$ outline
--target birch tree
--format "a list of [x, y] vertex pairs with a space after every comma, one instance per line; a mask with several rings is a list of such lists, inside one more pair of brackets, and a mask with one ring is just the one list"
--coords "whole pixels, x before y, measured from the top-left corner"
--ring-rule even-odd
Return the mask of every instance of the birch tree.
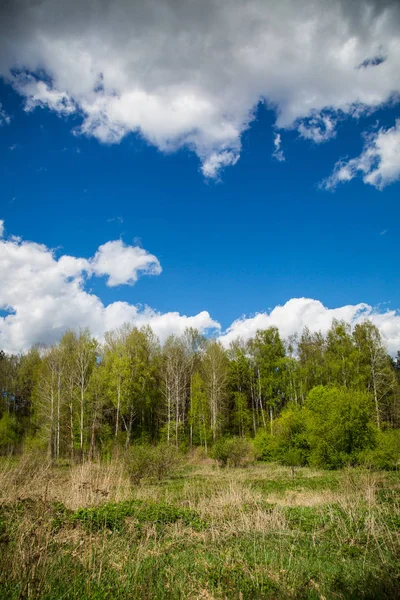
[[188, 387], [187, 369], [188, 365], [183, 339], [171, 334], [167, 339], [164, 345], [163, 352], [162, 371], [163, 389], [166, 405], [166, 431], [167, 443], [169, 444], [174, 434], [176, 447], [179, 443], [179, 430], [184, 424]]
[[359, 351], [362, 373], [366, 379], [365, 383], [369, 391], [373, 394], [375, 409], [376, 424], [379, 430], [382, 424], [382, 413], [388, 406], [388, 401], [390, 397], [395, 391], [396, 383], [395, 375], [391, 366], [391, 362], [382, 341], [380, 333], [376, 326], [369, 321], [364, 322], [356, 325], [354, 332], [354, 339]]
[[215, 442], [224, 425], [227, 394], [228, 374], [228, 361], [226, 353], [221, 344], [217, 340], [213, 340], [208, 343], [202, 362], [202, 372], [209, 404], [210, 416], [210, 424], [213, 441]]
[[97, 344], [93, 337], [91, 338], [89, 330], [85, 330], [80, 333], [77, 341], [76, 358], [77, 379], [79, 391], [80, 403], [80, 448], [83, 453], [85, 438], [85, 420], [86, 394], [90, 381], [90, 377], [96, 361], [96, 350]]

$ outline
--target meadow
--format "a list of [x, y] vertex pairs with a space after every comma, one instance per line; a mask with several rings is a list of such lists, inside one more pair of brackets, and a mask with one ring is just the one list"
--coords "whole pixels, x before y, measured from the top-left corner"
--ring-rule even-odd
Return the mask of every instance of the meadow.
[[260, 462], [241, 468], [224, 468], [197, 451], [180, 459], [179, 464], [159, 477], [141, 477], [135, 484], [122, 458], [72, 465], [65, 461], [49, 462], [32, 454], [16, 458], [2, 458], [0, 468], [0, 589], [2, 599], [170, 599], [353, 599], [363, 598], [373, 600], [400, 597], [400, 476], [398, 471], [376, 471], [353, 467], [335, 471], [317, 470], [306, 467], [293, 468]]

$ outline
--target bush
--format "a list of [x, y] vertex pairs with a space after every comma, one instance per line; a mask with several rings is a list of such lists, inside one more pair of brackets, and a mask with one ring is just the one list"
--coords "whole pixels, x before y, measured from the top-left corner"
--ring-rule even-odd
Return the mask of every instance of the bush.
[[142, 479], [146, 477], [150, 477], [153, 473], [153, 450], [151, 446], [141, 445], [135, 445], [125, 457], [125, 462], [127, 471], [132, 484], [139, 484]]
[[292, 467], [305, 465], [307, 461], [308, 445], [306, 437], [306, 430], [305, 413], [298, 405], [289, 405], [273, 423], [273, 434], [269, 433], [262, 429], [257, 432], [254, 442], [257, 455], [261, 460], [270, 461], [278, 461], [281, 463]]
[[164, 444], [160, 444], [154, 447], [149, 445], [137, 445], [132, 448], [126, 457], [126, 466], [128, 474], [133, 484], [138, 484], [143, 478], [150, 477], [155, 477], [160, 481], [173, 473], [180, 461], [178, 452], [174, 446]]
[[374, 446], [375, 442], [375, 429], [373, 424], [374, 408], [371, 396], [364, 392], [343, 388], [319, 386], [309, 392], [306, 402], [307, 441], [310, 447], [309, 462], [311, 466], [326, 468], [339, 468], [346, 464], [357, 464], [363, 451]]
[[175, 446], [164, 444], [160, 444], [153, 448], [153, 474], [159, 480], [165, 479], [166, 477], [170, 475], [176, 470], [180, 463], [180, 456]]
[[306, 463], [306, 459], [305, 452], [298, 448], [289, 448], [281, 455], [281, 463], [287, 466], [292, 467], [293, 472], [295, 467], [304, 466]]
[[259, 429], [256, 434], [254, 441], [254, 447], [256, 458], [264, 461], [269, 462], [278, 460], [279, 448], [279, 440], [274, 436], [267, 432], [263, 429]]
[[253, 447], [250, 441], [244, 438], [238, 437], [234, 437], [232, 438], [222, 438], [215, 443], [213, 448], [212, 455], [222, 467], [245, 467], [254, 462], [255, 455]]
[[398, 468], [400, 465], [400, 430], [394, 430], [380, 431], [377, 433], [376, 446], [375, 448], [367, 450], [362, 454], [362, 461], [367, 467], [376, 469], [391, 470]]

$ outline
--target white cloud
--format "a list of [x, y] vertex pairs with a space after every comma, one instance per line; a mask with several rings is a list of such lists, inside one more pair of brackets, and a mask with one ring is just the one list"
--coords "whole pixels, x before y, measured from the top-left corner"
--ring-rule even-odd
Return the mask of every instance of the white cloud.
[[162, 269], [157, 257], [149, 253], [143, 248], [136, 246], [127, 246], [120, 240], [110, 241], [99, 247], [94, 257], [90, 262], [93, 273], [99, 276], [108, 275], [107, 285], [111, 287], [123, 284], [133, 285], [141, 274], [150, 275], [157, 275], [161, 273]]
[[275, 149], [272, 155], [276, 160], [281, 161], [279, 162], [285, 161], [285, 157], [282, 149], [281, 148], [281, 135], [278, 133], [276, 133], [274, 139], [274, 145]]
[[214, 152], [204, 160], [201, 170], [205, 177], [213, 178], [217, 177], [222, 168], [236, 164], [239, 158], [239, 154], [231, 151], [223, 151], [219, 152]]
[[311, 118], [299, 122], [298, 126], [298, 130], [302, 138], [311, 140], [315, 143], [320, 143], [325, 142], [335, 136], [335, 128], [337, 119], [325, 114], [326, 115], [317, 115]]
[[0, 74], [26, 98], [27, 108], [46, 106], [62, 115], [77, 114], [83, 120], [76, 131], [108, 143], [117, 143], [130, 132], [137, 132], [164, 152], [187, 146], [198, 154], [205, 177], [217, 177], [219, 169], [236, 163], [241, 149], [241, 135], [254, 117], [258, 102], [263, 101], [276, 111], [276, 127], [282, 128], [298, 127], [302, 136], [320, 142], [332, 136], [337, 115], [357, 115], [377, 108], [400, 92], [400, 4], [393, 0], [362, 0], [351, 2], [340, 0], [247, 0], [204, 0], [200, 2], [105, 0], [70, 1], [56, 0], [2, 2], [0, 17]]
[[67, 92], [58, 91], [45, 82], [36, 80], [28, 76], [15, 80], [15, 88], [27, 97], [25, 107], [28, 112], [37, 107], [47, 107], [61, 115], [69, 115], [75, 112], [76, 108], [75, 104], [69, 96]]
[[0, 238], [2, 238], [4, 234], [4, 220], [0, 219]]
[[69, 328], [89, 327], [93, 334], [101, 340], [106, 330], [116, 328], [128, 321], [138, 326], [150, 324], [162, 340], [170, 333], [182, 333], [186, 326], [196, 327], [201, 331], [220, 326], [204, 311], [194, 316], [187, 316], [174, 312], [161, 314], [151, 308], [132, 305], [125, 302], [114, 302], [105, 306], [99, 297], [85, 289], [88, 278], [94, 273], [98, 275], [109, 274], [109, 284], [133, 283], [141, 273], [160, 272], [161, 268], [157, 259], [146, 251], [123, 245], [121, 241], [107, 243], [100, 247], [93, 260], [65, 255], [57, 259], [53, 251], [44, 245], [13, 237], [0, 240], [0, 271], [2, 275], [0, 290], [0, 310], [10, 313], [0, 318], [0, 348], [10, 352], [19, 352], [36, 343], [54, 343]]
[[[302, 330], [306, 325], [313, 331], [319, 330], [326, 332], [334, 318], [343, 319], [353, 325], [368, 318], [380, 329], [390, 353], [395, 354], [400, 347], [400, 312], [395, 310], [379, 311], [367, 304], [348, 305], [333, 309], [326, 308], [320, 301], [304, 298], [294, 298], [268, 312], [238, 319], [224, 332], [220, 333], [220, 325], [206, 310], [192, 316], [181, 315], [177, 312], [161, 313], [150, 307], [118, 301], [105, 305], [99, 297], [87, 290], [88, 278], [93, 275], [93, 260], [65, 255], [57, 258], [52, 250], [44, 245], [13, 237], [0, 240], [0, 271], [2, 275], [2, 284], [0, 288], [0, 310], [10, 313], [0, 317], [0, 348], [8, 352], [20, 352], [37, 343], [55, 343], [67, 329], [89, 328], [94, 336], [101, 340], [105, 331], [119, 327], [127, 322], [139, 327], [149, 324], [163, 342], [170, 333], [182, 334], [187, 326], [196, 328], [201, 332], [214, 331], [225, 346], [238, 337], [247, 340], [259, 330], [274, 325], [278, 327], [283, 338]], [[132, 271], [114, 271], [115, 264], [112, 260], [100, 272], [130, 283], [133, 277]], [[122, 246], [122, 254], [130, 249]]]
[[6, 113], [2, 107], [2, 105], [0, 102], [0, 126], [6, 125], [10, 124], [11, 120], [10, 116]]
[[359, 174], [362, 176], [364, 183], [367, 183], [381, 190], [386, 186], [400, 179], [400, 119], [397, 119], [394, 126], [388, 129], [381, 128], [378, 132], [368, 136], [362, 153], [357, 157], [347, 161], [340, 161], [336, 164], [332, 175], [321, 184], [327, 189], [333, 189], [340, 183], [351, 181]]
[[353, 305], [348, 305], [333, 309], [326, 308], [320, 301], [307, 298], [293, 298], [282, 306], [278, 306], [269, 312], [259, 313], [251, 317], [243, 317], [235, 321], [220, 337], [221, 342], [226, 346], [239, 337], [245, 341], [254, 336], [257, 330], [274, 326], [278, 328], [284, 339], [295, 333], [301, 333], [306, 326], [313, 332], [318, 331], [327, 332], [331, 325], [333, 319], [343, 320], [353, 325], [368, 319], [378, 327], [386, 343], [389, 352], [394, 355], [400, 348], [400, 312], [395, 310], [388, 310], [384, 312], [379, 312], [369, 305], [364, 303]]

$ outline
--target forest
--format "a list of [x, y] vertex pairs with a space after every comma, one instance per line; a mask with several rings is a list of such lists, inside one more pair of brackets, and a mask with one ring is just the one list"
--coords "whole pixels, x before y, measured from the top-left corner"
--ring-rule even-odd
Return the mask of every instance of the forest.
[[395, 468], [400, 457], [400, 351], [395, 359], [388, 355], [378, 329], [368, 319], [352, 328], [343, 321], [334, 321], [326, 335], [305, 331], [284, 341], [275, 327], [261, 330], [246, 343], [239, 339], [226, 350], [217, 339], [208, 339], [189, 328], [180, 336], [170, 335], [162, 345], [149, 327], [138, 329], [128, 325], [107, 333], [102, 344], [95, 340], [88, 330], [66, 332], [59, 342], [49, 347], [36, 346], [21, 355], [0, 354], [0, 452], [4, 455], [19, 454], [30, 449], [42, 450], [51, 459], [67, 458], [73, 462], [110, 456], [115, 448], [127, 449], [132, 445], [164, 443], [183, 451], [201, 446], [206, 455], [223, 457], [229, 450], [228, 438], [233, 438], [239, 448], [241, 439], [248, 439], [257, 458], [289, 465], [337, 468], [346, 465], [366, 464], [380, 468]]

